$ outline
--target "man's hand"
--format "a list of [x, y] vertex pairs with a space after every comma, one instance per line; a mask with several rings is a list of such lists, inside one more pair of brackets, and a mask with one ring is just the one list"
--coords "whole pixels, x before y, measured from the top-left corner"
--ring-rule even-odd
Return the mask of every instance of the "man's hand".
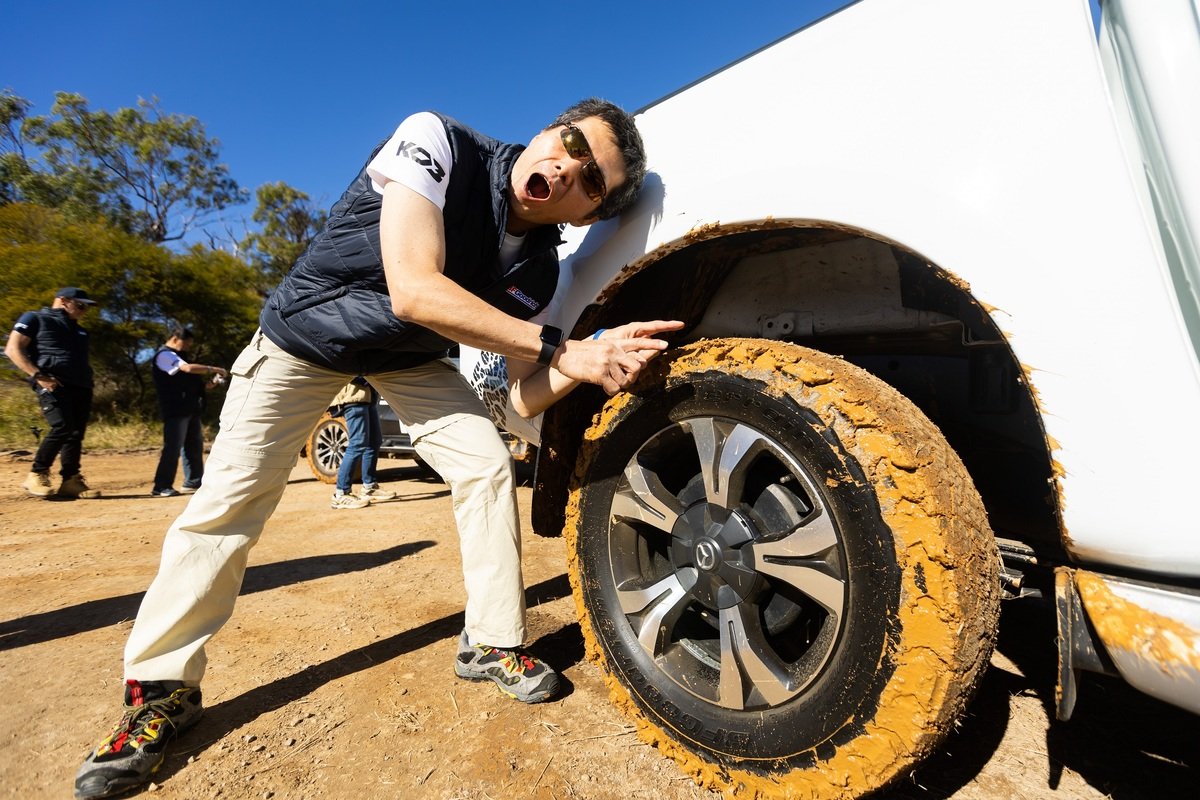
[[205, 368], [211, 376], [205, 387], [211, 389], [224, 384], [228, 378], [229, 374], [227, 370], [221, 367], [213, 366], [206, 366]]
[[665, 340], [654, 338], [656, 334], [677, 330], [683, 327], [683, 322], [657, 320], [630, 323], [603, 331], [597, 339], [566, 341], [556, 354], [552, 366], [568, 378], [600, 385], [611, 396], [630, 385], [649, 361], [669, 345]]
[[53, 392], [62, 385], [56, 377], [39, 372], [34, 380], [38, 387]]

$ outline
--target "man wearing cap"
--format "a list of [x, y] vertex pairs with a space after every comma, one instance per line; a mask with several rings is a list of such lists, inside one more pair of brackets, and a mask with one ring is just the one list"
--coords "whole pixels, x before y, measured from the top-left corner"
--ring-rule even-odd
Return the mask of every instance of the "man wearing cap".
[[[83, 289], [67, 287], [58, 291], [51, 307], [25, 313], [17, 320], [5, 346], [5, 353], [17, 367], [29, 375], [30, 385], [36, 393], [41, 410], [50, 428], [36, 452], [30, 472], [23, 484], [26, 491], [38, 497], [96, 498], [100, 496], [100, 491], [89, 488], [80, 472], [82, 443], [90, 415], [93, 390], [93, 373], [89, 361], [89, 337], [78, 322], [95, 303]], [[51, 482], [50, 470], [56, 457], [60, 459], [61, 482], [56, 492]]]

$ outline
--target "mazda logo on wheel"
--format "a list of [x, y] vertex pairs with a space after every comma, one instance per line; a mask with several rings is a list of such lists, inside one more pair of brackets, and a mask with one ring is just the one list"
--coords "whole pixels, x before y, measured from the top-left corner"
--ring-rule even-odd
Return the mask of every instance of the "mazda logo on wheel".
[[716, 566], [719, 560], [719, 550], [716, 544], [709, 540], [705, 540], [698, 543], [695, 548], [695, 558], [696, 564], [701, 570], [710, 571]]

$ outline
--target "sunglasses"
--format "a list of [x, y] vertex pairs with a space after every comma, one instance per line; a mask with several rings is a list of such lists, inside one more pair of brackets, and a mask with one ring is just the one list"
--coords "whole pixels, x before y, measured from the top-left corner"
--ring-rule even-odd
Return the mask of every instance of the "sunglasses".
[[596, 163], [591, 149], [582, 131], [573, 124], [566, 124], [560, 133], [563, 145], [568, 155], [573, 159], [586, 161], [581, 171], [581, 181], [582, 187], [589, 198], [596, 202], [603, 202], [606, 196], [606, 185], [601, 171]]

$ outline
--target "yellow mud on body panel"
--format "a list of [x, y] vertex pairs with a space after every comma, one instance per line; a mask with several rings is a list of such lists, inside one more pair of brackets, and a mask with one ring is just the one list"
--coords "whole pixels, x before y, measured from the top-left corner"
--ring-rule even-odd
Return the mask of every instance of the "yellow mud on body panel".
[[1075, 573], [1075, 580], [1081, 598], [1098, 635], [1107, 647], [1125, 650], [1142, 660], [1158, 665], [1165, 673], [1186, 669], [1193, 673], [1200, 672], [1200, 632], [1176, 620], [1165, 617], [1115, 594], [1102, 577], [1082, 570]]

